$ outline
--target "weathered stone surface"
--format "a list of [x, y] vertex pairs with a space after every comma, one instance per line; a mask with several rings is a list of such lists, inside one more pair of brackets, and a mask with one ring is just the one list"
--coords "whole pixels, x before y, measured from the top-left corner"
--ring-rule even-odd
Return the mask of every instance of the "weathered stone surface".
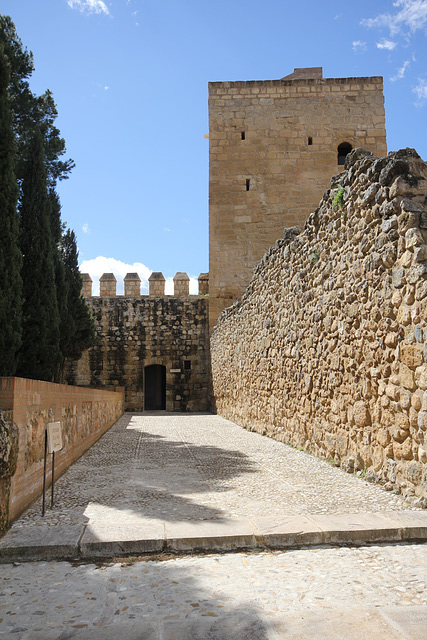
[[368, 409], [364, 401], [359, 401], [354, 404], [353, 416], [356, 426], [361, 427], [367, 426], [370, 422], [370, 415]]
[[14, 474], [16, 469], [18, 453], [18, 444], [19, 434], [18, 429], [15, 424], [8, 420], [4, 413], [0, 411], [0, 534], [7, 528], [9, 517], [9, 504], [10, 486], [11, 478]]
[[423, 350], [421, 346], [415, 345], [402, 345], [400, 348], [400, 361], [408, 367], [413, 368], [420, 366], [423, 362]]
[[[372, 472], [380, 480], [389, 481], [404, 493], [416, 490], [418, 495], [427, 496], [427, 488], [418, 482], [418, 463], [425, 465], [423, 453], [419, 453], [427, 426], [427, 403], [423, 406], [423, 395], [427, 388], [427, 305], [426, 266], [414, 259], [424, 255], [425, 245], [419, 224], [424, 218], [425, 206], [419, 194], [427, 166], [412, 150], [403, 150], [378, 160], [364, 155], [336, 180], [299, 236], [292, 235], [287, 241], [286, 250], [280, 244], [268, 252], [256, 268], [249, 287], [242, 299], [223, 312], [211, 338], [213, 389], [217, 412], [238, 423], [330, 459], [347, 470]], [[341, 210], [331, 205], [338, 184], [345, 185], [346, 195]], [[390, 468], [390, 461], [399, 463]]]
[[[319, 77], [291, 78], [286, 80], [214, 83], [209, 84], [209, 172], [210, 176], [209, 217], [212, 222], [209, 237], [210, 271], [210, 328], [214, 326], [221, 311], [242, 296], [251, 279], [253, 269], [266, 251], [279, 238], [284, 226], [307, 225], [315, 232], [325, 215], [325, 207], [316, 209], [325, 187], [331, 182], [331, 201], [339, 186], [343, 187], [343, 211], [337, 203], [333, 209], [336, 214], [327, 232], [331, 236], [339, 234], [340, 214], [358, 200], [368, 221], [375, 217], [387, 194], [387, 188], [402, 172], [406, 175], [410, 166], [407, 159], [390, 158], [384, 165], [396, 162], [397, 168], [390, 172], [383, 187], [378, 182], [383, 158], [374, 169], [375, 156], [386, 154], [386, 139], [382, 80], [378, 78], [352, 78], [350, 100], [348, 95], [350, 85], [345, 82]], [[348, 139], [358, 142], [359, 147], [345, 157], [347, 172], [339, 173], [345, 166], [337, 166], [339, 145]], [[321, 266], [322, 240], [306, 247], [313, 263]], [[350, 187], [349, 175], [360, 175], [356, 194]], [[351, 240], [353, 246], [359, 244], [362, 230], [358, 228]], [[393, 253], [385, 251], [383, 260], [393, 262]], [[370, 168], [376, 179], [368, 180], [366, 173]], [[401, 212], [398, 206], [390, 209], [391, 216]]]
[[414, 390], [416, 386], [415, 381], [415, 377], [413, 372], [408, 366], [401, 362], [399, 369], [399, 373], [400, 381], [401, 385], [406, 389], [410, 390]]
[[[183, 295], [157, 297], [151, 296], [90, 297], [85, 300], [93, 313], [98, 340], [95, 346], [85, 352], [80, 360], [68, 363], [65, 376], [68, 383], [86, 386], [125, 386], [125, 409], [139, 411], [145, 409], [146, 367], [152, 365], [160, 365], [165, 368], [165, 409], [176, 411], [201, 411], [209, 409], [208, 316], [209, 297], [188, 296], [188, 276], [182, 272], [175, 275], [175, 287], [182, 285], [178, 292]], [[164, 279], [160, 271], [151, 275], [150, 287], [160, 283], [164, 287]]]

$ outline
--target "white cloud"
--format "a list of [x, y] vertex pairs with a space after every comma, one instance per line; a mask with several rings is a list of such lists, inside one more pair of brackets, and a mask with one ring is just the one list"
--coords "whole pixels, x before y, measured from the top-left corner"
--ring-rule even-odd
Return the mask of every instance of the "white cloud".
[[72, 9], [78, 9], [82, 13], [89, 15], [90, 14], [104, 14], [108, 16], [112, 16], [108, 8], [103, 0], [67, 0], [68, 6]]
[[403, 64], [401, 68], [398, 69], [396, 75], [389, 79], [393, 82], [397, 80], [403, 79], [407, 69], [410, 65], [410, 61], [406, 60]]
[[83, 233], [88, 234], [90, 233], [90, 229], [88, 223], [84, 223], [86, 224], [83, 224], [82, 229]]
[[417, 98], [417, 104], [418, 106], [422, 106], [427, 100], [427, 80], [425, 79], [420, 78], [417, 86], [413, 88], [413, 92], [416, 94]]
[[427, 0], [397, 0], [393, 3], [393, 7], [400, 8], [397, 12], [381, 14], [374, 18], [366, 18], [361, 21], [361, 24], [369, 28], [380, 28], [384, 27], [390, 30], [391, 35], [395, 35], [406, 28], [412, 32], [427, 27]]
[[[141, 295], [148, 295], [149, 289], [148, 279], [152, 272], [148, 267], [141, 263], [137, 262], [130, 264], [109, 257], [99, 256], [94, 259], [83, 261], [80, 266], [81, 273], [89, 273], [93, 281], [92, 292], [95, 296], [99, 295], [99, 279], [105, 273], [114, 273], [117, 280], [117, 295], [123, 295], [124, 291], [124, 284], [123, 280], [127, 273], [138, 273], [141, 279]], [[190, 294], [198, 294], [198, 279], [194, 276], [190, 276]], [[165, 295], [173, 295], [173, 277], [167, 277], [165, 285]]]
[[107, 91], [111, 88], [108, 86], [104, 86], [104, 90]]
[[384, 38], [379, 42], [378, 41], [376, 45], [378, 49], [383, 49], [391, 51], [397, 46], [397, 42], [391, 41]]
[[363, 52], [367, 50], [367, 43], [359, 40], [360, 41], [353, 41], [352, 45], [353, 47], [353, 51], [357, 53], [359, 52]]

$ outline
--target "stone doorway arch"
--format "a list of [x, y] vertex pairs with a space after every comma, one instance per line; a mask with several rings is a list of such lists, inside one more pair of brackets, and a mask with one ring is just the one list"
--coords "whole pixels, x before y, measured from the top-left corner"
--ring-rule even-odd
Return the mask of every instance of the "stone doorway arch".
[[144, 372], [144, 410], [166, 410], [166, 366], [155, 364], [146, 366]]

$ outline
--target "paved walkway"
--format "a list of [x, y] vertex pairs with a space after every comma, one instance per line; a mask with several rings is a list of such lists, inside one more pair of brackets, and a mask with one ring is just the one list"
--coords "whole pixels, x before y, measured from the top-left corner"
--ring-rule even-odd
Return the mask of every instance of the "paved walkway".
[[[394, 495], [306, 454], [243, 429], [214, 415], [127, 414], [57, 482], [56, 505], [42, 519], [40, 500], [22, 516], [0, 543], [0, 637], [16, 640], [247, 640], [427, 640], [427, 544], [401, 541], [427, 538], [427, 514]], [[252, 552], [206, 553], [209, 549], [233, 550], [243, 547], [250, 547]], [[205, 549], [205, 554], [187, 556], [173, 552]], [[148, 557], [128, 557], [146, 551], [158, 552]], [[289, 547], [285, 550], [260, 549], [264, 545]], [[364, 541], [389, 541], [363, 547]], [[38, 558], [61, 559], [57, 562], [33, 561]]]
[[342, 640], [426, 640], [427, 633], [427, 544], [409, 545], [402, 543], [397, 545], [375, 545], [367, 547], [309, 548], [279, 552], [260, 552], [199, 556], [178, 556], [165, 561], [130, 561], [102, 564], [71, 564], [67, 562], [42, 562], [0, 566], [0, 637], [12, 640]]
[[345, 543], [384, 542], [427, 539], [427, 512], [414, 507], [400, 497], [335, 468], [326, 462], [275, 441], [247, 431], [226, 420], [210, 414], [146, 414], [127, 414], [57, 482], [55, 506], [42, 519], [40, 501], [27, 511], [0, 542], [0, 561], [110, 557], [149, 552], [164, 552], [237, 549]]

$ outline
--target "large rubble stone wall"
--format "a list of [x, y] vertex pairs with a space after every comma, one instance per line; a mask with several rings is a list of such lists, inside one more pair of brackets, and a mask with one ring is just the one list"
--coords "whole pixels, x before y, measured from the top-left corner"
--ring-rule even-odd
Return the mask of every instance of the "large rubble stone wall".
[[211, 338], [213, 389], [217, 413], [239, 424], [333, 461], [348, 471], [362, 473], [423, 502], [427, 496], [427, 196], [427, 166], [413, 149], [400, 150], [378, 159], [358, 148], [348, 156], [344, 172], [333, 178], [317, 210], [309, 216], [302, 234], [298, 228], [285, 229], [285, 235], [267, 253], [255, 269], [250, 285], [241, 299], [223, 312]]

